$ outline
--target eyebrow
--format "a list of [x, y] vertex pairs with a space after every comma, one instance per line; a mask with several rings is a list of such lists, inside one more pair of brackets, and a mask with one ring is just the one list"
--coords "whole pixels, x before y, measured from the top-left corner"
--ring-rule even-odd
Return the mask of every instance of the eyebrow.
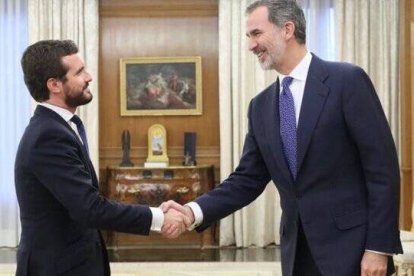
[[79, 74], [80, 72], [84, 70], [85, 66], [82, 66], [82, 67], [78, 69], [75, 73], [75, 74]]
[[260, 30], [256, 28], [250, 31], [251, 32], [246, 32], [246, 36], [249, 37], [251, 36], [249, 35], [256, 33], [260, 31]]

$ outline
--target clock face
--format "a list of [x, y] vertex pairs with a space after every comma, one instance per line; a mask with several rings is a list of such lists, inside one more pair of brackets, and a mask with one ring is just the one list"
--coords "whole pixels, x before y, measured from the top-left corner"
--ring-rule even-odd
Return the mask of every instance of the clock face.
[[159, 128], [155, 128], [157, 129], [154, 129], [153, 133], [153, 137], [156, 138], [162, 138], [163, 131]]

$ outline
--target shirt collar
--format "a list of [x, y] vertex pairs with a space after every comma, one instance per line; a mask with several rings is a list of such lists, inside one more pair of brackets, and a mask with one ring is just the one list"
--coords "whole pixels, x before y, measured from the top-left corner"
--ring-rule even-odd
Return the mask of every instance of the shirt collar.
[[[289, 75], [290, 76], [294, 79], [298, 80], [305, 81], [307, 76], [312, 58], [311, 54], [308, 50], [305, 56], [304, 56], [297, 66], [293, 69]], [[278, 76], [280, 81], [280, 85], [285, 77], [287, 76], [279, 73], [277, 74]]]
[[59, 115], [67, 122], [69, 122], [73, 116], [74, 114], [66, 109], [62, 108], [52, 104], [44, 102], [40, 103], [38, 103], [38, 104], [47, 108], [50, 109], [55, 112]]

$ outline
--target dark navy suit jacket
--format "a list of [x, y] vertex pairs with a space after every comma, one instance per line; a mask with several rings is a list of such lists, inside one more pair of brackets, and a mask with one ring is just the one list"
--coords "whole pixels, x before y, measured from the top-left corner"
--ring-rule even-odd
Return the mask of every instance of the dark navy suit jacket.
[[19, 204], [22, 230], [20, 243], [17, 254], [17, 270], [16, 275], [41, 275], [48, 276], [59, 275], [94, 276], [110, 274], [106, 250], [100, 234], [97, 228], [114, 230], [124, 232], [142, 234], [148, 234], [151, 226], [152, 216], [150, 209], [143, 206], [123, 205], [107, 200], [99, 194], [97, 178], [92, 164], [87, 153], [78, 137], [70, 126], [55, 112], [42, 106], [38, 106], [21, 140], [16, 158], [15, 169], [15, 184]]
[[402, 253], [398, 227], [400, 187], [399, 166], [394, 142], [385, 116], [374, 88], [367, 74], [360, 68], [350, 64], [327, 62], [313, 56], [305, 86], [297, 133], [298, 149], [298, 171], [296, 181], [291, 176], [283, 153], [279, 129], [279, 82], [277, 81], [254, 98], [250, 104], [248, 114], [249, 126], [240, 163], [234, 172], [217, 188], [196, 200], [204, 214], [203, 223], [196, 230], [201, 231], [215, 221], [228, 215], [248, 204], [261, 194], [269, 180], [273, 180], [280, 194], [280, 203], [283, 210], [280, 227], [282, 265], [283, 275], [291, 275], [294, 262], [297, 236], [297, 228], [299, 217], [317, 266], [323, 275], [334, 275], [338, 276], [359, 275], [361, 259], [365, 249], [390, 253]]

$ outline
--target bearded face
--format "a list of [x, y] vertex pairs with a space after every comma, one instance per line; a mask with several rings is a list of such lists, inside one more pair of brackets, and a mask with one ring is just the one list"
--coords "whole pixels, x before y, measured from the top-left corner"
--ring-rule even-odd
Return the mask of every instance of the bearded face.
[[269, 21], [268, 20], [268, 11], [266, 7], [260, 7], [250, 13], [248, 18], [246, 27], [247, 35], [249, 39], [248, 44], [249, 50], [253, 52], [256, 55], [261, 66], [265, 70], [273, 69], [277, 70], [283, 62], [283, 57], [286, 51], [286, 46], [285, 31], [284, 27], [279, 27]]
[[89, 83], [92, 79], [89, 73], [85, 69], [83, 62], [77, 54], [73, 54], [75, 55], [65, 56], [62, 60], [63, 62], [68, 69], [65, 79], [62, 86], [65, 104], [69, 107], [72, 108], [89, 103], [93, 97], [88, 87]]
[[271, 37], [267, 40], [262, 40], [259, 46], [252, 52], [257, 55], [259, 62], [263, 70], [269, 70], [277, 68], [281, 61], [282, 56], [285, 50], [285, 44], [282, 40], [277, 38], [280, 36], [276, 26], [274, 26]]
[[88, 87], [90, 83], [86, 83], [84, 86], [78, 85], [76, 85], [72, 83], [65, 82], [63, 86], [63, 92], [65, 96], [65, 102], [68, 106], [77, 108], [75, 107], [79, 106], [84, 105], [88, 103], [92, 100], [93, 96], [90, 91]]

